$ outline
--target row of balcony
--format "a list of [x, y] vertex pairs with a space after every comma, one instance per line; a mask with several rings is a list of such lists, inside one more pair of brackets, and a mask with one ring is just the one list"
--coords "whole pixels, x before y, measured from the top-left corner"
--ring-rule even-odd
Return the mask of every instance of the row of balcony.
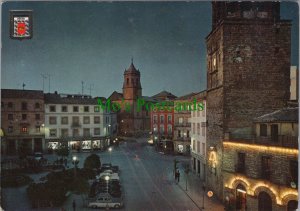
[[280, 147], [293, 148], [298, 149], [298, 137], [296, 136], [287, 135], [267, 136], [262, 136], [256, 137], [252, 136], [246, 137], [234, 135], [236, 136], [234, 136], [228, 133], [226, 134], [225, 135], [225, 140], [232, 141], [240, 143], [255, 144], [271, 146], [276, 146]]

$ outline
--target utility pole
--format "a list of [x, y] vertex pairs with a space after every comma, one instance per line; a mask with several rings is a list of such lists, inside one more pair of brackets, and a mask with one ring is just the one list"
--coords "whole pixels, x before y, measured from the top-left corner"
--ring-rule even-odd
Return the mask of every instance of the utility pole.
[[91, 92], [93, 89], [94, 84], [90, 84], [89, 88], [86, 88], [89, 90], [89, 94], [91, 97]]
[[50, 90], [51, 78], [50, 80], [51, 76], [50, 74], [47, 74], [49, 81], [49, 92], [50, 94]]
[[82, 96], [84, 92], [84, 81], [81, 81], [82, 87]]
[[46, 79], [47, 78], [45, 74], [41, 74], [42, 78], [42, 81], [43, 85], [42, 83], [43, 87], [43, 93], [44, 91], [44, 79]]

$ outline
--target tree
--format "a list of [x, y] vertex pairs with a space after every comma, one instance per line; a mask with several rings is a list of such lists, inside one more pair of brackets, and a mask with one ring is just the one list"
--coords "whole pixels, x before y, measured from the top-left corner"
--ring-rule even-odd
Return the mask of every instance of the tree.
[[61, 144], [58, 148], [56, 152], [57, 155], [62, 157], [63, 158], [68, 156], [69, 154], [69, 150], [67, 145], [63, 144]]
[[84, 164], [84, 168], [91, 169], [95, 169], [95, 168], [97, 169], [101, 167], [100, 157], [99, 156], [95, 154], [92, 154], [90, 155], [85, 159]]

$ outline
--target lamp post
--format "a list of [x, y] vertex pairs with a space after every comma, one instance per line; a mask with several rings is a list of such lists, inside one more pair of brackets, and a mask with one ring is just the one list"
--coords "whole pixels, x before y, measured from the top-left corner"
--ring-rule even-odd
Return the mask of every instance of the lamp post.
[[72, 161], [73, 159], [74, 169], [74, 176], [76, 179], [76, 174], [77, 174], [76, 170], [78, 161], [76, 156], [73, 156]]
[[204, 182], [203, 182], [202, 186], [203, 194], [203, 200], [202, 209], [204, 209], [204, 205], [205, 195], [206, 186]]
[[110, 146], [109, 148], [108, 151], [109, 149], [110, 159], [110, 163], [112, 163], [111, 156], [112, 148]]

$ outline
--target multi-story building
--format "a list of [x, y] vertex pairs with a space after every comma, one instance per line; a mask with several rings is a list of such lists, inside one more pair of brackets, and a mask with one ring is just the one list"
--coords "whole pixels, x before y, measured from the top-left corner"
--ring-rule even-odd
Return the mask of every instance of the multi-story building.
[[191, 111], [191, 160], [192, 158], [191, 168], [201, 179], [201, 180], [205, 181], [206, 169], [206, 135], [206, 91], [203, 91], [193, 96], [197, 101], [197, 103], [202, 103], [204, 107], [200, 110], [201, 109], [196, 109]]
[[191, 110], [193, 110], [193, 97], [196, 93], [190, 93], [190, 94], [176, 98], [174, 101], [174, 139], [173, 137], [174, 145], [174, 149], [176, 153], [185, 154], [190, 154], [191, 136], [190, 132], [191, 130], [191, 121], [190, 123], [191, 115]]
[[223, 141], [237, 143], [241, 140], [251, 142], [255, 136], [253, 128], [253, 118], [281, 109], [285, 106], [289, 98], [289, 91], [291, 39], [291, 24], [289, 20], [280, 20], [280, 2], [247, 2], [212, 2], [212, 30], [206, 39], [207, 49], [207, 122], [207, 147], [208, 167], [207, 175], [206, 186], [213, 191], [216, 196], [224, 200], [223, 188], [224, 188], [222, 171], [223, 167]]
[[125, 69], [124, 73], [123, 92], [119, 93], [115, 91], [112, 93], [108, 99], [113, 103], [117, 103], [121, 105], [121, 109], [117, 112], [118, 126], [118, 134], [127, 136], [142, 134], [150, 132], [150, 111], [143, 106], [139, 107], [137, 104], [137, 100], [142, 100], [146, 102], [152, 99], [142, 96], [142, 90], [140, 78], [140, 71], [136, 69], [132, 61], [131, 66], [127, 69]]
[[151, 97], [160, 105], [160, 109], [153, 109], [151, 112], [151, 139], [155, 145], [165, 150], [169, 151], [174, 152], [173, 138], [174, 132], [174, 111], [173, 107], [174, 105], [173, 101], [176, 97], [176, 96], [169, 92], [163, 91]]
[[285, 108], [254, 119], [255, 137], [251, 140], [240, 139], [237, 143], [227, 138], [223, 143], [224, 150], [223, 155], [223, 169], [224, 193], [225, 197], [235, 210], [256, 210], [261, 211], [284, 210], [296, 210], [298, 201], [298, 153], [298, 108]]
[[[108, 145], [113, 132], [116, 132], [116, 123], [111, 122], [115, 117], [112, 118], [112, 113], [102, 109], [98, 104], [97, 99], [90, 96], [84, 95], [58, 94], [59, 93], [49, 94], [45, 94], [45, 134], [48, 150], [56, 149], [60, 144], [64, 143], [74, 150], [80, 150], [103, 149]], [[103, 98], [101, 98], [102, 101], [107, 101]]]
[[1, 89], [1, 128], [3, 132], [3, 137], [1, 137], [1, 149], [3, 154], [7, 154], [16, 155], [16, 154], [23, 155], [29, 154], [35, 152], [41, 152], [45, 149], [44, 128], [44, 96], [42, 91], [36, 90], [23, 90], [5, 89]]

